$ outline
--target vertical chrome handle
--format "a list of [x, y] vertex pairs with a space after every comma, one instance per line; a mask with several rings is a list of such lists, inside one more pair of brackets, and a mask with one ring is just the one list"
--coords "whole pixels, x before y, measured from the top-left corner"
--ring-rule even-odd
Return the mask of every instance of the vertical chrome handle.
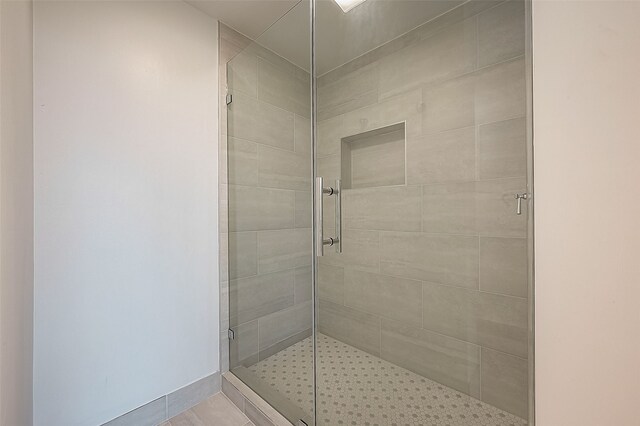
[[521, 215], [522, 213], [522, 200], [526, 200], [528, 199], [528, 195], [527, 193], [519, 194], [515, 193], [515, 198], [517, 201], [516, 215]]
[[315, 232], [316, 256], [323, 256], [324, 252], [323, 231], [323, 177], [318, 176], [315, 180], [314, 198], [315, 196], [314, 204], [315, 210], [314, 214]]
[[341, 180], [336, 178], [335, 187], [336, 202], [335, 205], [335, 219], [336, 237], [335, 239], [337, 243], [336, 246], [336, 253], [342, 253], [342, 212], [341, 205], [342, 193]]
[[[326, 189], [323, 185], [323, 177], [316, 177], [314, 193], [314, 221], [316, 226], [315, 231], [315, 244], [317, 256], [324, 256], [324, 245], [336, 246], [336, 252], [341, 254], [342, 250], [341, 237], [342, 233], [341, 202], [341, 180], [336, 180], [335, 188], [327, 187]], [[336, 195], [336, 216], [335, 220], [336, 232], [336, 237], [325, 239], [323, 237], [323, 195]]]

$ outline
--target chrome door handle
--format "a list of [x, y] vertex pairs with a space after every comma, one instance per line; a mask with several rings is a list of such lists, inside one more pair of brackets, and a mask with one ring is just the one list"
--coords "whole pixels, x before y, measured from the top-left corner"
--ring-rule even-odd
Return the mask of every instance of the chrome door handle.
[[341, 180], [336, 178], [335, 185], [335, 194], [336, 198], [335, 209], [335, 228], [336, 236], [335, 240], [336, 244], [336, 253], [342, 253], [342, 212], [341, 205], [342, 193]]
[[[341, 236], [342, 232], [341, 217], [341, 180], [336, 180], [335, 188], [329, 187], [324, 188], [323, 177], [316, 177], [314, 194], [315, 198], [315, 204], [314, 221], [316, 225], [316, 233], [315, 237], [316, 251], [317, 256], [324, 256], [324, 245], [335, 246], [338, 253], [342, 252]], [[336, 195], [336, 237], [324, 239], [323, 232], [323, 195]]]
[[529, 199], [528, 193], [524, 193], [520, 194], [516, 193], [515, 198], [517, 201], [516, 214], [521, 216], [522, 212], [522, 200], [528, 200], [528, 197]]

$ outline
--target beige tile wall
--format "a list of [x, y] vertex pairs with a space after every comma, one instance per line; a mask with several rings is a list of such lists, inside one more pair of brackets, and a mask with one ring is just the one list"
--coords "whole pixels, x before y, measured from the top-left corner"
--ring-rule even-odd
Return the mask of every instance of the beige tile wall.
[[[234, 100], [228, 108], [223, 104], [222, 128], [225, 133], [222, 139], [228, 143], [221, 154], [221, 173], [225, 174], [221, 191], [227, 198], [220, 205], [228, 205], [228, 220], [221, 229], [226, 230], [221, 237], [221, 262], [225, 262], [221, 303], [227, 307], [222, 310], [222, 350], [228, 366], [248, 365], [310, 335], [311, 323], [311, 181], [310, 94], [309, 74], [222, 24], [220, 28], [220, 57], [221, 94], [230, 91]], [[230, 326], [237, 336], [230, 343], [230, 357], [226, 329]]]
[[[320, 331], [520, 416], [527, 416], [527, 283], [526, 214], [516, 216], [514, 194], [526, 189], [525, 64], [525, 9], [522, 0], [500, 2], [471, 2], [352, 62], [319, 78], [319, 114], [318, 133], [319, 173], [327, 179], [339, 178], [341, 138], [399, 122], [406, 121], [406, 181], [401, 185], [345, 190], [343, 195], [344, 251], [341, 256], [328, 249], [319, 266]], [[328, 198], [325, 213], [325, 232], [328, 237], [334, 229], [333, 202]]]

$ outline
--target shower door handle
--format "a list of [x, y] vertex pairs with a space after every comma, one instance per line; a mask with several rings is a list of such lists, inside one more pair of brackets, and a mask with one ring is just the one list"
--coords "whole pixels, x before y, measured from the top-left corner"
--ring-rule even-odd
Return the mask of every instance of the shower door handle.
[[[342, 227], [341, 222], [341, 180], [336, 180], [335, 188], [329, 187], [324, 188], [323, 177], [316, 177], [314, 194], [315, 198], [315, 203], [314, 222], [316, 227], [315, 231], [316, 233], [315, 237], [316, 251], [317, 256], [324, 256], [324, 245], [335, 246], [338, 253], [342, 253], [341, 242]], [[323, 195], [336, 195], [336, 237], [324, 239], [323, 232]]]
[[335, 240], [336, 250], [337, 253], [342, 253], [342, 207], [341, 209], [342, 193], [341, 180], [336, 178], [335, 185], [335, 191], [334, 195], [336, 196], [335, 209], [335, 228], [336, 236]]

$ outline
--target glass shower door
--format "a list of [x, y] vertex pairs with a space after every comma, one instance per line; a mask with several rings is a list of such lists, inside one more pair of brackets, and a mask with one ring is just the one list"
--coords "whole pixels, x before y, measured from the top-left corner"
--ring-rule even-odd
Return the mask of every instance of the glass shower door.
[[[325, 425], [531, 425], [532, 306], [531, 211], [528, 15], [530, 4], [521, 0], [432, 1], [428, 0], [371, 0], [360, 2], [319, 0], [300, 2], [255, 40], [234, 41], [225, 47], [234, 50], [227, 65], [228, 220], [230, 370], [293, 423]], [[312, 33], [314, 66], [310, 66]]]
[[[231, 37], [221, 37], [221, 49], [234, 50], [226, 66], [227, 90], [228, 197], [229, 323], [230, 334], [229, 369], [233, 373], [290, 421], [296, 424], [301, 419], [308, 425], [313, 424], [314, 382], [313, 376], [312, 303], [312, 229], [311, 80], [309, 70], [309, 1], [302, 1], [255, 40], [250, 40], [228, 28]], [[282, 49], [281, 40], [291, 36], [303, 45], [291, 55]], [[292, 386], [295, 377], [299, 386]]]
[[315, 21], [316, 157], [317, 274], [316, 359], [317, 425], [394, 425], [526, 425], [529, 419], [530, 307], [528, 215], [529, 211], [526, 38], [526, 3], [522, 1], [365, 1], [346, 11], [334, 0], [317, 0]]

